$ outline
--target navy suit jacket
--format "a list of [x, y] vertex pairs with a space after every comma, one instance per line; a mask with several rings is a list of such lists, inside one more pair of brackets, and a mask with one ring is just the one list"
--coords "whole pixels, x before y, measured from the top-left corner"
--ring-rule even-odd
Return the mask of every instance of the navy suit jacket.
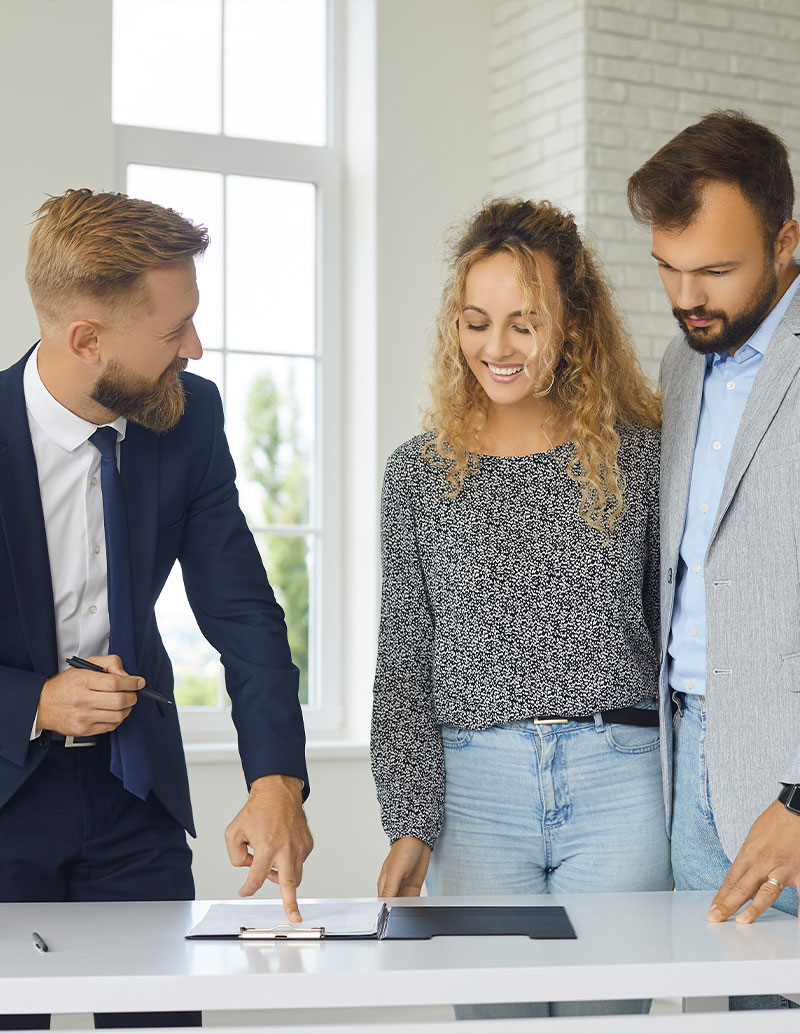
[[[126, 500], [131, 555], [136, 669], [153, 691], [172, 697], [174, 676], [155, 621], [154, 606], [176, 558], [180, 563], [189, 600], [203, 635], [221, 653], [246, 784], [263, 775], [278, 773], [300, 778], [309, 789], [304, 757], [304, 729], [298, 694], [298, 672], [291, 660], [283, 614], [268, 583], [261, 558], [238, 504], [234, 466], [224, 432], [221, 400], [214, 384], [195, 375], [182, 373], [187, 408], [177, 426], [162, 437], [130, 422], [121, 448], [120, 473]], [[0, 375], [0, 807], [20, 788], [42, 760], [47, 748], [29, 738], [44, 681], [63, 667], [64, 658], [58, 658], [50, 564], [35, 460], [22, 387], [26, 356]], [[155, 796], [185, 829], [194, 834], [187, 774], [176, 709], [142, 697], [136, 706], [144, 710]]]

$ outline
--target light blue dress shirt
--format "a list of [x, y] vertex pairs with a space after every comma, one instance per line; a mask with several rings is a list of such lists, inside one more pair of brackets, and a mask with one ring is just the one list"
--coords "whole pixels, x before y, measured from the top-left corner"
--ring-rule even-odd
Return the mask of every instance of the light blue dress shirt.
[[768, 345], [800, 284], [798, 275], [748, 341], [732, 355], [727, 352], [707, 356], [702, 398], [683, 535], [679, 552], [675, 599], [668, 646], [669, 684], [673, 690], [704, 695], [706, 687], [706, 617], [704, 563], [736, 434], [755, 378]]

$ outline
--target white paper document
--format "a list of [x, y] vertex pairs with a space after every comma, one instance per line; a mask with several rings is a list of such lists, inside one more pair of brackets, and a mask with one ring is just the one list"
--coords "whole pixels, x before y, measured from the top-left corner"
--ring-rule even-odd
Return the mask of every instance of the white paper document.
[[300, 911], [303, 918], [302, 924], [289, 924], [281, 902], [261, 901], [240, 904], [224, 902], [212, 905], [206, 914], [189, 932], [188, 937], [226, 937], [237, 936], [243, 927], [270, 930], [280, 927], [318, 928], [323, 927], [327, 936], [375, 936], [384, 909], [382, 903], [374, 901], [361, 902], [348, 900], [340, 902], [310, 903], [300, 902]]

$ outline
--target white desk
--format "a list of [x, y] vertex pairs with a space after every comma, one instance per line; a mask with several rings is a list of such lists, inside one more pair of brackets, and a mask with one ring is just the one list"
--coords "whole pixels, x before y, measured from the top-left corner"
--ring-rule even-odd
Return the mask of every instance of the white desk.
[[[797, 992], [800, 988], [800, 925], [796, 919], [773, 911], [750, 927], [706, 924], [709, 893], [649, 893], [476, 898], [420, 899], [419, 907], [448, 903], [499, 904], [565, 904], [579, 937], [574, 941], [538, 941], [525, 938], [435, 938], [429, 941], [250, 944], [222, 941], [185, 941], [184, 934], [204, 914], [209, 902], [20, 904], [0, 904], [0, 1002], [5, 1013], [203, 1009], [318, 1008], [612, 998], [709, 996]], [[30, 935], [36, 929], [52, 949], [46, 955], [35, 950]]]

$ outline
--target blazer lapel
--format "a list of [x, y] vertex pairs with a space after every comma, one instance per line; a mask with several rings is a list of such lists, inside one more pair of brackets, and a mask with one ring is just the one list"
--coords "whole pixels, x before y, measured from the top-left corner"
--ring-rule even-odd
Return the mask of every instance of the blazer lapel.
[[661, 493], [663, 551], [665, 564], [672, 563], [679, 547], [684, 525], [702, 395], [706, 362], [704, 356], [691, 351], [682, 338], [676, 344], [674, 368], [665, 385], [662, 434]]
[[739, 484], [759, 445], [800, 368], [800, 342], [798, 338], [799, 326], [793, 326], [799, 321], [788, 319], [793, 312], [800, 314], [800, 306], [793, 303], [784, 319], [778, 327], [765, 353], [751, 390], [734, 443], [709, 544], [713, 541], [726, 512], [732, 501]]
[[31, 440], [23, 389], [23, 372], [28, 355], [0, 376], [0, 514], [0, 524], [8, 550], [12, 575], [27, 647], [35, 671], [51, 675], [58, 670], [58, 662], [51, 574], [36, 462]]
[[128, 421], [120, 458], [120, 474], [126, 505], [131, 566], [134, 621], [134, 639], [137, 656], [142, 648], [145, 621], [152, 612], [151, 583], [157, 535], [158, 509], [159, 461], [158, 435]]

